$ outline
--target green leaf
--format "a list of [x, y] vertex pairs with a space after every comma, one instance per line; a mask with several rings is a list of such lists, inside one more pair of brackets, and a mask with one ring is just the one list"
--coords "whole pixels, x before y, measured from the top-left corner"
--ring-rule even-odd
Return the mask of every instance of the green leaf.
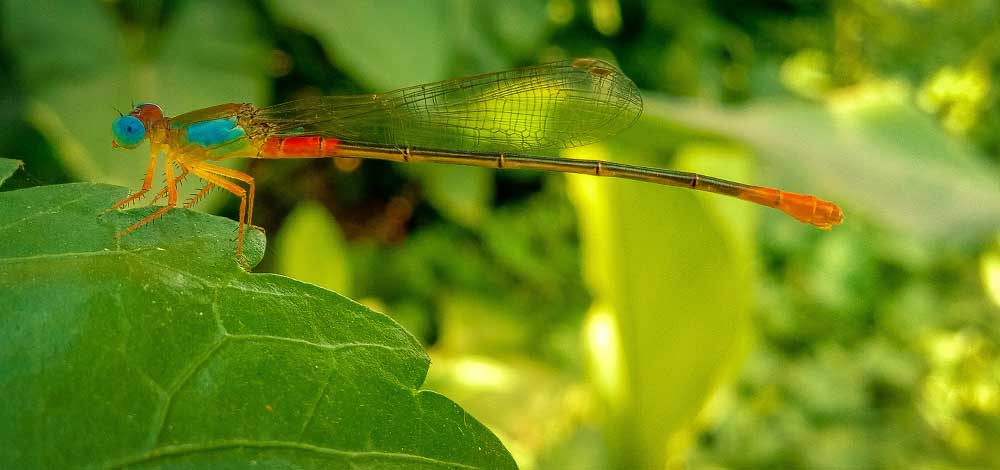
[[276, 238], [276, 269], [278, 273], [347, 295], [351, 292], [351, 278], [344, 238], [337, 223], [324, 206], [311, 200], [298, 204], [286, 218]]
[[331, 0], [320, 2], [306, 0], [272, 1], [268, 4], [279, 19], [284, 23], [315, 35], [325, 47], [331, 61], [343, 67], [357, 80], [378, 91], [383, 91], [442, 79], [446, 74], [454, 49], [448, 34], [450, 12], [446, 0], [385, 0], [377, 2], [346, 0]]
[[795, 185], [786, 185], [783, 189], [814, 194], [843, 205], [847, 224], [858, 215], [925, 239], [958, 242], [976, 241], [994, 233], [1000, 225], [1000, 181], [997, 169], [989, 165], [971, 148], [953, 141], [935, 124], [903, 100], [889, 94], [862, 91], [830, 98], [825, 106], [805, 103], [757, 104], [741, 108], [727, 108], [658, 96], [647, 97], [646, 115], [662, 122], [674, 122], [744, 141], [754, 147], [762, 158]]
[[[513, 460], [494, 435], [450, 400], [431, 391], [419, 390], [430, 362], [416, 340], [389, 318], [334, 293], [278, 275], [245, 273], [233, 258], [235, 223], [231, 220], [177, 209], [135, 233], [114, 241], [112, 235], [151, 209], [109, 213], [98, 220], [96, 214], [127, 193], [125, 188], [88, 183], [19, 189], [0, 194], [0, 341], [0, 385], [5, 401], [0, 410], [0, 468], [243, 468], [251, 465], [273, 468], [516, 468]], [[263, 236], [254, 230], [248, 238], [247, 257], [257, 263], [263, 251]]]
[[[586, 330], [591, 352], [593, 379], [612, 410], [610, 430], [615, 468], [662, 468], [669, 444], [683, 446], [694, 417], [746, 352], [749, 335], [749, 312], [751, 305], [751, 258], [747, 211], [737, 206], [744, 203], [694, 191], [606, 178], [570, 175], [569, 187], [580, 221], [585, 279], [595, 295]], [[739, 179], [740, 158], [728, 166], [715, 164], [719, 176]], [[632, 155], [630, 163], [650, 165], [652, 160], [616, 147], [612, 155]], [[575, 157], [602, 158], [601, 147], [590, 146]], [[687, 151], [684, 160], [693, 164], [700, 160], [697, 149]], [[685, 449], [671, 447], [668, 455], [681, 456]]]
[[0, 159], [0, 186], [9, 178], [19, 169], [23, 166], [23, 163], [17, 160], [5, 159]]
[[[1, 3], [0, 21], [10, 43], [24, 45], [11, 49], [19, 81], [32, 98], [28, 107], [29, 120], [52, 141], [63, 164], [75, 177], [83, 180], [119, 184], [134, 184], [142, 179], [149, 157], [146, 151], [112, 151], [110, 126], [116, 116], [113, 107], [126, 108], [132, 102], [153, 101], [163, 107], [165, 113], [174, 115], [224, 102], [264, 101], [267, 96], [266, 66], [267, 48], [251, 7], [243, 2], [232, 0], [213, 0], [202, 2], [183, 2], [169, 17], [163, 31], [122, 31], [116, 25], [117, 20], [110, 5], [98, 2], [77, 2], [69, 0], [43, 0], [32, 4], [30, 8], [15, 2]], [[193, 191], [189, 187], [180, 189], [183, 195]]]
[[1000, 306], [1000, 237], [996, 242], [984, 253], [980, 259], [980, 273], [984, 289], [994, 304]]

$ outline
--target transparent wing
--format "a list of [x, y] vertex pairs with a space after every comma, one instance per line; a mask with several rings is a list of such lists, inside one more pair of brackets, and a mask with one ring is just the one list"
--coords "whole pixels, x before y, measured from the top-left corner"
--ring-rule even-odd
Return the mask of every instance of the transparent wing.
[[486, 152], [519, 152], [580, 146], [605, 139], [629, 127], [642, 112], [642, 100], [634, 83], [619, 70], [606, 62], [594, 59], [577, 59], [409, 87], [381, 94], [367, 95], [318, 97], [289, 102], [262, 109], [254, 116], [254, 120], [267, 124], [273, 136], [319, 135], [351, 142], [393, 146]]

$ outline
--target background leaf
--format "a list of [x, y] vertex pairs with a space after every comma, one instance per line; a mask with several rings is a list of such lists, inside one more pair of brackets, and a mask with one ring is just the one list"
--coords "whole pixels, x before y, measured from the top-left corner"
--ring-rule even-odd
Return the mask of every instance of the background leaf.
[[12, 175], [20, 168], [22, 167], [23, 163], [17, 160], [5, 159], [0, 159], [0, 186]]
[[310, 201], [300, 203], [287, 217], [275, 240], [275, 250], [277, 259], [276, 268], [278, 273], [334, 291], [346, 296], [351, 294], [351, 283], [350, 268], [345, 251], [345, 241], [337, 223], [323, 205]]
[[801, 103], [759, 103], [737, 109], [662, 97], [648, 98], [646, 116], [705, 130], [749, 143], [773, 169], [780, 171], [781, 179], [796, 182], [783, 188], [797, 192], [809, 192], [842, 205], [849, 221], [855, 215], [931, 240], [948, 240], [953, 243], [967, 243], [979, 240], [1000, 228], [1000, 181], [997, 170], [971, 149], [948, 138], [938, 126], [889, 92], [856, 90], [834, 97], [824, 105]]
[[[333, 293], [277, 275], [245, 273], [232, 257], [234, 221], [176, 209], [133, 235], [112, 242], [113, 233], [150, 211], [113, 212], [99, 219], [95, 215], [126, 193], [126, 188], [80, 183], [0, 192], [0, 305], [0, 384], [7, 405], [0, 409], [0, 462], [3, 468], [67, 468], [121, 466], [132, 468], [216, 468], [238, 462], [268, 466], [380, 468], [515, 468], [510, 455], [490, 432], [451, 401], [433, 392], [419, 390], [430, 363], [416, 340], [389, 318]], [[256, 263], [263, 252], [263, 236], [254, 230], [248, 243], [247, 258]]]
[[333, 62], [343, 67], [357, 79], [375, 91], [386, 91], [406, 86], [439, 80], [445, 77], [454, 46], [448, 39], [448, 3], [444, 0], [411, 1], [407, 0], [392, 0], [376, 2], [361, 2], [349, 0], [335, 0], [319, 2], [307, 0], [270, 1], [269, 6], [282, 22], [317, 35]]
[[[751, 299], [749, 242], [738, 240], [749, 232], [722, 228], [729, 220], [711, 212], [713, 207], [739, 201], [714, 201], [707, 205], [704, 199], [720, 197], [624, 181], [573, 175], [569, 177], [571, 195], [580, 218], [585, 277], [595, 296], [589, 315], [588, 337], [595, 380], [612, 409], [612, 450], [616, 468], [662, 468], [668, 441], [691, 423], [718, 382], [745, 353], [749, 335], [748, 315]], [[593, 146], [577, 152], [596, 158], [608, 157]], [[737, 177], [732, 166], [717, 175]], [[746, 219], [746, 213], [729, 213], [735, 220]], [[627, 163], [650, 164], [648, 157]], [[620, 151], [614, 154], [635, 155], [641, 153]]]

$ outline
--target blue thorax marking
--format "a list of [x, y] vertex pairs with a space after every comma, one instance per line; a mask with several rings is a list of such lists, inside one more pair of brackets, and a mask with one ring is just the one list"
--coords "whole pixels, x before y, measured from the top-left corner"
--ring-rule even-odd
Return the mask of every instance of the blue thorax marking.
[[245, 136], [245, 132], [241, 127], [237, 126], [237, 122], [235, 118], [221, 118], [196, 123], [189, 125], [186, 130], [186, 137], [190, 142], [204, 146], [213, 146], [226, 143], [240, 138]]

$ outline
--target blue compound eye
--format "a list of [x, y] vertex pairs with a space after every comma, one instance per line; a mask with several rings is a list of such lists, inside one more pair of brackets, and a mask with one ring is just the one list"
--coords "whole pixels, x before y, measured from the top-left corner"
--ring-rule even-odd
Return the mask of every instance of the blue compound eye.
[[145, 136], [146, 130], [142, 122], [136, 117], [129, 115], [118, 117], [114, 122], [112, 128], [116, 143], [122, 147], [133, 148], [140, 144]]

